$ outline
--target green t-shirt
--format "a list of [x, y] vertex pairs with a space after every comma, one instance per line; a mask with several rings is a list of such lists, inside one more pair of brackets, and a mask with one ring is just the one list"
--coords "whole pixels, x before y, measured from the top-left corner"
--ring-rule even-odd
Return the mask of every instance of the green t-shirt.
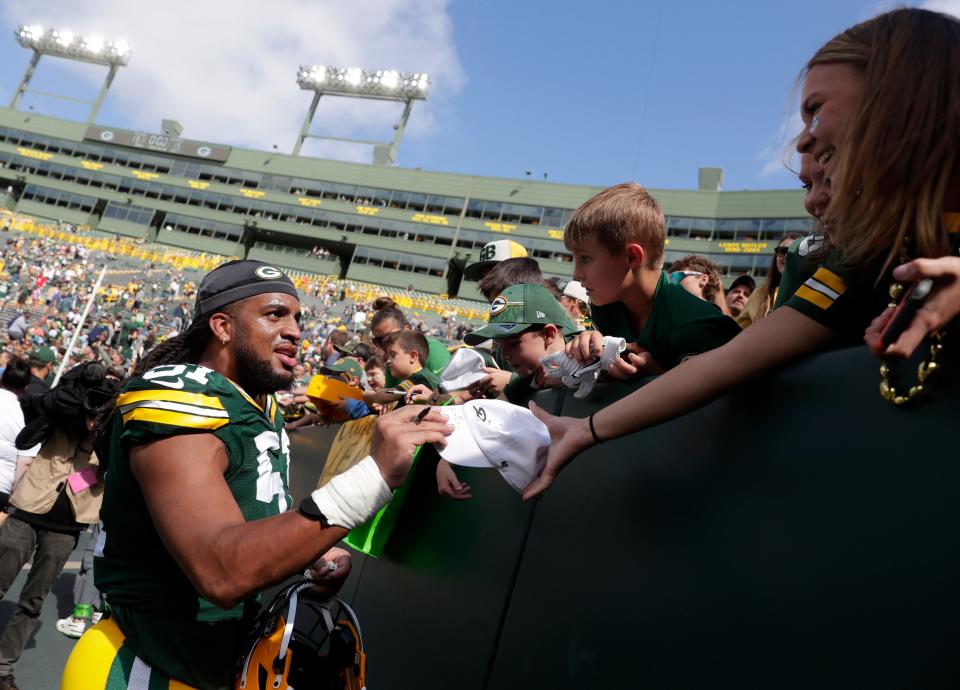
[[[424, 367], [433, 373], [439, 375], [449, 363], [451, 356], [445, 344], [437, 339], [427, 336], [426, 338], [429, 349], [429, 354]], [[387, 367], [385, 371], [385, 386], [388, 388], [394, 388], [399, 385], [400, 380], [393, 376]]]
[[[153, 524], [141, 488], [129, 465], [130, 447], [183, 433], [212, 433], [225, 445], [229, 464], [223, 476], [246, 522], [283, 513], [292, 503], [288, 488], [289, 441], [273, 396], [268, 397], [264, 411], [238, 386], [217, 372], [197, 365], [164, 365], [127, 382], [119, 396], [112, 427], [101, 517], [103, 524], [102, 555], [95, 558], [95, 583], [112, 605], [122, 609], [127, 620], [135, 620], [140, 639], [148, 639], [151, 626], [166, 629], [178, 626], [187, 638], [215, 628], [227, 634], [237, 634], [236, 645], [218, 645], [224, 651], [222, 658], [210, 659], [211, 649], [200, 646], [192, 649], [171, 643], [168, 649], [157, 645], [164, 635], [154, 635], [149, 649], [133, 650], [164, 672], [193, 667], [225, 668], [231, 675], [246, 624], [260, 607], [256, 597], [228, 610], [218, 608], [199, 594], [163, 544]], [[183, 681], [196, 686], [206, 674], [198, 671], [197, 678], [178, 676]]]
[[403, 390], [408, 390], [418, 384], [422, 384], [434, 391], [438, 389], [440, 381], [440, 376], [426, 368], [422, 368], [406, 379], [396, 385]]
[[623, 337], [629, 342], [633, 342], [651, 353], [656, 362], [664, 369], [671, 369], [685, 359], [721, 346], [740, 333], [740, 328], [733, 319], [723, 314], [716, 306], [693, 295], [681, 286], [670, 282], [666, 273], [661, 271], [653, 300], [651, 311], [639, 334], [633, 333], [626, 305], [619, 301], [606, 305], [594, 305], [591, 310], [594, 328], [605, 336]]

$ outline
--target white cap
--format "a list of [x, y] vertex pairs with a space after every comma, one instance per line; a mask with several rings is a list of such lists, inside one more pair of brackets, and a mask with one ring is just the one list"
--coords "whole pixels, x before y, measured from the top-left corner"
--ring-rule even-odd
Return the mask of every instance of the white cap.
[[563, 289], [562, 294], [566, 296], [574, 298], [582, 302], [589, 304], [589, 297], [586, 290], [579, 281], [573, 280], [567, 282]]
[[442, 392], [447, 392], [465, 389], [489, 375], [483, 370], [486, 365], [483, 356], [478, 352], [470, 348], [460, 347], [453, 355], [450, 361], [440, 374], [440, 388]]
[[507, 482], [520, 493], [535, 480], [545, 463], [550, 444], [548, 428], [528, 409], [502, 400], [473, 400], [459, 406], [449, 405], [438, 409], [456, 429], [447, 439], [447, 446], [440, 451], [441, 457], [452, 464], [465, 467], [496, 468]]
[[505, 240], [496, 240], [485, 244], [480, 253], [477, 261], [466, 266], [464, 270], [464, 277], [470, 280], [478, 280], [483, 268], [511, 258], [519, 258], [528, 256], [527, 250], [516, 241], [504, 239]]

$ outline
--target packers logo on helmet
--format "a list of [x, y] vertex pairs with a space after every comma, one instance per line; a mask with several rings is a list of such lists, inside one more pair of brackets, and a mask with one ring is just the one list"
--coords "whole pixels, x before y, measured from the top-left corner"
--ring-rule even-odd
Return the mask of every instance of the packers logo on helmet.
[[339, 598], [319, 600], [311, 597], [310, 591], [315, 585], [311, 580], [294, 583], [278, 593], [269, 607], [261, 613], [248, 640], [245, 653], [238, 663], [236, 690], [293, 690], [297, 688], [341, 688], [345, 690], [360, 690], [365, 687], [366, 658], [364, 654], [359, 622], [351, 608]]

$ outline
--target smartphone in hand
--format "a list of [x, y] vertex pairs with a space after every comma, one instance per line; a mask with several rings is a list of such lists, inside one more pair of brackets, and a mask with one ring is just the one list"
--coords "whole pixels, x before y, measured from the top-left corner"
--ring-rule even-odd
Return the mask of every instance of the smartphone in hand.
[[880, 337], [883, 348], [885, 349], [898, 340], [901, 335], [908, 327], [930, 293], [933, 286], [933, 279], [926, 278], [912, 284], [898, 305], [883, 331]]

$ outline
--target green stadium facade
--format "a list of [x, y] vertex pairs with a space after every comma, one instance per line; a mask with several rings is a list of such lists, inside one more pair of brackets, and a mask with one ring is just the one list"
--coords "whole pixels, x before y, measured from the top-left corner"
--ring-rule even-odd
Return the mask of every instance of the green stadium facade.
[[[509, 238], [523, 244], [548, 275], [570, 277], [573, 262], [562, 241], [563, 227], [573, 209], [599, 191], [600, 187], [444, 173], [343, 162], [252, 150], [232, 146], [75, 122], [11, 109], [0, 109], [0, 204], [23, 213], [109, 233], [192, 250], [264, 260], [294, 270], [435, 293], [448, 292], [448, 279], [458, 282], [460, 270], [488, 241]], [[650, 190], [668, 217], [667, 263], [689, 253], [703, 254], [722, 266], [727, 282], [740, 273], [764, 276], [773, 248], [785, 232], [807, 232], [813, 223], [802, 208], [803, 190], [719, 192], [718, 170], [702, 168], [700, 190]], [[458, 291], [462, 297], [481, 299], [474, 282], [464, 281]]]

